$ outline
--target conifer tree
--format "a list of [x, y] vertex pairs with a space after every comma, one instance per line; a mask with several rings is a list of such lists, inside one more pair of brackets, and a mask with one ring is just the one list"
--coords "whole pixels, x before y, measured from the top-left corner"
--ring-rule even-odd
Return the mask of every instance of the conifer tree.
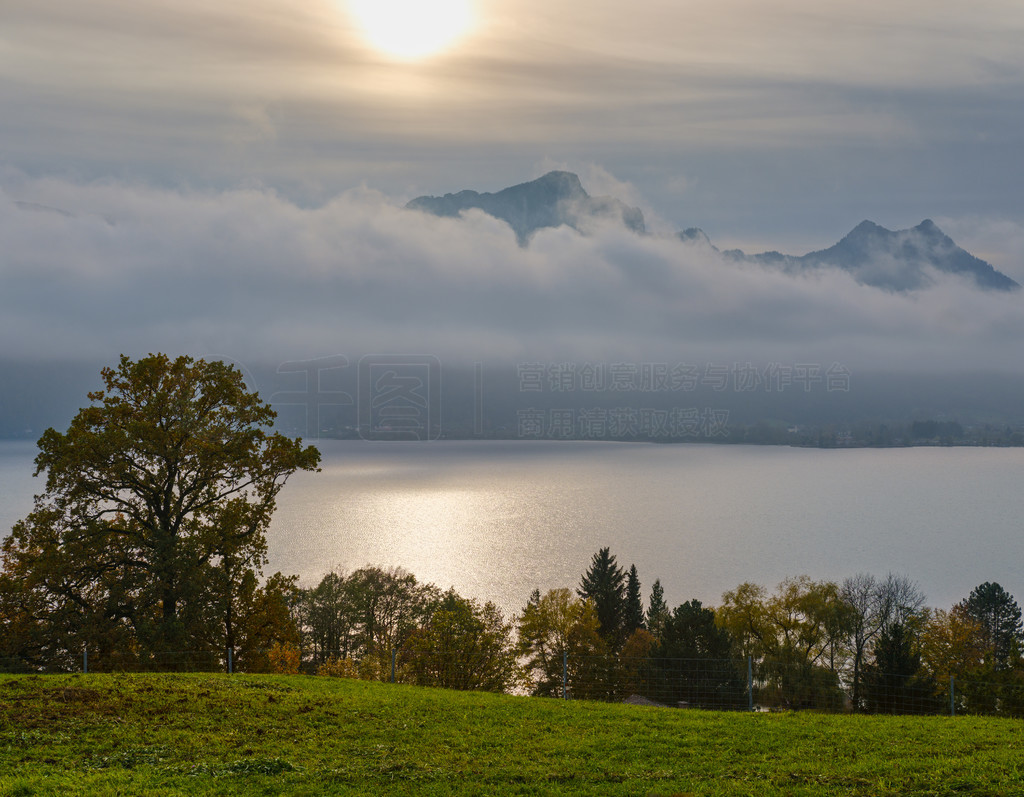
[[652, 586], [646, 618], [646, 627], [656, 638], [660, 636], [670, 615], [668, 607], [664, 599], [664, 591], [659, 579], [656, 579]]
[[645, 628], [645, 620], [641, 594], [641, 586], [635, 565], [631, 565], [627, 575], [625, 597], [626, 604], [625, 609], [625, 626], [624, 630], [626, 637], [638, 629]]
[[865, 700], [868, 710], [875, 713], [927, 713], [937, 707], [934, 698], [936, 684], [927, 673], [922, 672], [920, 653], [917, 649], [915, 636], [909, 628], [897, 622], [881, 632], [874, 648], [874, 661], [865, 667]]
[[599, 632], [602, 638], [613, 651], [617, 651], [625, 638], [626, 601], [625, 596], [625, 574], [608, 547], [604, 547], [594, 554], [589, 568], [582, 578], [577, 594], [582, 598], [589, 600], [594, 607], [599, 623]]
[[983, 630], [986, 660], [990, 659], [995, 669], [1005, 669], [1019, 649], [1024, 638], [1022, 634], [1022, 612], [1016, 601], [997, 583], [985, 582], [974, 589], [960, 605], [967, 615], [978, 622]]

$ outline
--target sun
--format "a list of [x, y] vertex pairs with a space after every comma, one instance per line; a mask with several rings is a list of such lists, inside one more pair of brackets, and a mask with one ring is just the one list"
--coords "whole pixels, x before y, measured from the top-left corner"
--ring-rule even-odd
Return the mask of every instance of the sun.
[[349, 7], [366, 40], [376, 49], [394, 58], [413, 60], [437, 54], [450, 47], [469, 30], [473, 21], [471, 0], [348, 0]]

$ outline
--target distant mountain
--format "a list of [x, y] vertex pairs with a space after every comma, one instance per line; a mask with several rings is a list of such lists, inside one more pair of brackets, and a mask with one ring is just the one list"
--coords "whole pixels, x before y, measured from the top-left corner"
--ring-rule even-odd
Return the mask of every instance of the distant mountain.
[[632, 231], [643, 233], [645, 228], [642, 212], [637, 208], [631, 207], [612, 197], [590, 196], [583, 188], [578, 176], [570, 172], [552, 171], [533, 181], [513, 186], [494, 193], [480, 193], [468, 190], [442, 196], [421, 196], [409, 202], [406, 207], [439, 216], [454, 217], [466, 209], [477, 208], [494, 217], [506, 221], [515, 232], [520, 245], [525, 246], [534, 232], [542, 228], [566, 225], [585, 233], [596, 224], [609, 220], [620, 223]]
[[[863, 221], [833, 247], [799, 256], [787, 255], [773, 251], [749, 256], [739, 250], [727, 250], [721, 254], [731, 259], [756, 262], [792, 273], [830, 267], [840, 268], [848, 272], [860, 283], [892, 291], [903, 292], [926, 287], [933, 282], [932, 271], [970, 277], [978, 287], [987, 290], [1012, 291], [1021, 287], [1017, 282], [959, 247], [930, 220], [926, 219], [914, 228], [893, 232], [870, 221]], [[709, 242], [703, 232], [695, 228], [679, 234], [681, 240]]]
[[[971, 279], [982, 290], [1017, 291], [1022, 286], [984, 261], [963, 250], [928, 218], [912, 229], [892, 231], [870, 221], [863, 221], [833, 247], [799, 256], [771, 252], [749, 255], [740, 250], [723, 250], [719, 254], [734, 261], [750, 262], [792, 273], [828, 268], [844, 269], [862, 284], [899, 293], [932, 285], [936, 273], [957, 274]], [[646, 232], [642, 212], [612, 197], [588, 195], [576, 173], [555, 170], [533, 181], [509, 187], [492, 194], [466, 190], [442, 196], [421, 196], [407, 203], [407, 208], [453, 218], [473, 207], [510, 224], [521, 246], [525, 246], [537, 229], [566, 225], [586, 234], [598, 224], [612, 221], [640, 234]], [[690, 228], [676, 234], [681, 241], [719, 252], [700, 228]]]

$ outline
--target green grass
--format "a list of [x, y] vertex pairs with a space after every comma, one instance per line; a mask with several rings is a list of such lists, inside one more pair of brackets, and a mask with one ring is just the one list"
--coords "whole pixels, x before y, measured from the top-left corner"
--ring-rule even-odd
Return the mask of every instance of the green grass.
[[122, 675], [0, 676], [0, 795], [133, 794], [443, 794], [748, 795], [1024, 794], [1024, 722], [1003, 719], [959, 717], [894, 718], [832, 715], [719, 713], [497, 696], [304, 676]]

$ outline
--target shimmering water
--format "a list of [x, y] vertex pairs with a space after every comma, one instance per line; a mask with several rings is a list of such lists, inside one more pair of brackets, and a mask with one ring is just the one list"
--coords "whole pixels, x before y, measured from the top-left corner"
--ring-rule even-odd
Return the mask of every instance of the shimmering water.
[[401, 444], [323, 443], [323, 473], [295, 477], [285, 490], [271, 534], [272, 566], [313, 579], [332, 567], [351, 569], [370, 563], [403, 566], [422, 578], [516, 610], [535, 587], [575, 586], [595, 550], [608, 544], [622, 564], [636, 563], [646, 592], [655, 578], [660, 578], [672, 603], [695, 597], [712, 604], [744, 579], [772, 585], [790, 574], [839, 579], [857, 572], [904, 572], [919, 581], [934, 605], [949, 606], [984, 580], [995, 580], [1024, 600], [1024, 490], [1024, 449], [821, 450], [763, 447], [534, 442]]
[[[771, 586], [791, 574], [839, 579], [860, 571], [905, 573], [919, 582], [933, 606], [948, 607], [984, 580], [996, 581], [1024, 600], [1024, 449], [956, 449], [825, 450], [772, 447], [543, 442], [382, 443], [322, 440], [323, 472], [294, 475], [282, 493], [270, 536], [270, 569], [299, 574], [309, 584], [331, 569], [351, 570], [366, 564], [403, 566], [424, 580], [517, 610], [533, 589], [576, 585], [593, 552], [608, 544], [623, 565], [637, 564], [646, 597], [653, 579], [660, 577], [671, 605], [695, 597], [714, 605], [724, 591], [747, 579]], [[30, 478], [33, 447], [0, 444], [0, 521], [5, 529], [31, 506], [31, 492], [43, 486]]]

